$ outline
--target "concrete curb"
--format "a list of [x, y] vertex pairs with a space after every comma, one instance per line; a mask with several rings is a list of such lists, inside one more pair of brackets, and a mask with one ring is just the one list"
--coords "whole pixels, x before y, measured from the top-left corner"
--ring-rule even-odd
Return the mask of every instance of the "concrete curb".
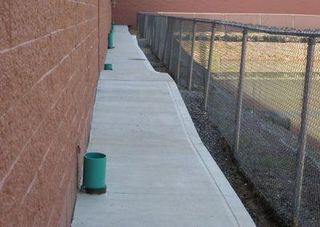
[[169, 82], [168, 85], [172, 99], [174, 100], [176, 109], [180, 118], [182, 124], [186, 135], [192, 148], [194, 149], [207, 172], [213, 184], [217, 186], [224, 199], [226, 203], [230, 208], [232, 212], [235, 219], [239, 226], [247, 226], [245, 227], [255, 226], [255, 224], [239, 198], [216, 163], [202, 142], [193, 123], [192, 119], [186, 107], [179, 91], [175, 83], [176, 82]]

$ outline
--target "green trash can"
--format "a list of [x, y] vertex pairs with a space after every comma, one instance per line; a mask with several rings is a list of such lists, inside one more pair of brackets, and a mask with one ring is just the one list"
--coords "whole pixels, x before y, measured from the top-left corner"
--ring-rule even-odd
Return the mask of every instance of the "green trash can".
[[101, 153], [95, 152], [89, 152], [85, 154], [84, 158], [83, 179], [83, 185], [82, 187], [85, 192], [89, 194], [101, 194], [105, 193], [107, 188], [106, 185], [106, 164], [107, 160], [106, 155]]
[[113, 70], [113, 68], [112, 64], [106, 63], [108, 64], [104, 64], [104, 70]]
[[114, 20], [111, 25], [111, 31], [113, 32], [114, 31], [114, 27], [115, 23]]
[[114, 39], [114, 22], [112, 22], [111, 29], [108, 35], [108, 49], [113, 49], [114, 47], [113, 41]]
[[113, 49], [114, 48], [113, 41], [113, 31], [111, 31], [108, 35], [108, 49]]

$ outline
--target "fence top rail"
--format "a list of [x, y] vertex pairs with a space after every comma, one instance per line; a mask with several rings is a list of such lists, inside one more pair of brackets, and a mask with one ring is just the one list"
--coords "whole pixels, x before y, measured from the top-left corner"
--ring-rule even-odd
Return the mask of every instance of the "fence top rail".
[[298, 36], [301, 37], [314, 37], [312, 38], [320, 37], [320, 29], [301, 29], [303, 30], [293, 28], [285, 27], [271, 27], [253, 24], [242, 23], [231, 21], [219, 20], [199, 18], [194, 18], [179, 16], [165, 15], [157, 13], [143, 12], [138, 12], [138, 15], [143, 15], [152, 16], [163, 17], [180, 20], [188, 21], [192, 21], [202, 23], [207, 23], [219, 25], [223, 25], [232, 27], [246, 30], [256, 32], [261, 32], [276, 35]]

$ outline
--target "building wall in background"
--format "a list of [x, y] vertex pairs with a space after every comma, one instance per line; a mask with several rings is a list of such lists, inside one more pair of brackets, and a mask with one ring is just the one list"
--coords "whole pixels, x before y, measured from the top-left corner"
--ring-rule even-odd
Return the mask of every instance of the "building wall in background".
[[0, 226], [70, 226], [77, 188], [79, 175], [81, 175], [82, 157], [87, 145], [90, 123], [98, 76], [104, 59], [107, 42], [107, 34], [110, 28], [111, 14], [111, 7], [110, 0], [88, 0], [84, 1], [70, 0], [52, 0], [44, 1], [30, 0], [21, 2], [17, 0], [1, 0], [0, 5], [0, 184]]
[[320, 11], [320, 0], [309, 0], [305, 1], [301, 0], [248, 0], [244, 1], [234, 0], [163, 0], [136, 0], [132, 1], [124, 0], [116, 0], [116, 7], [113, 12], [115, 22], [118, 24], [127, 24], [132, 25], [136, 23], [136, 13], [140, 11], [149, 12], [193, 12], [216, 13], [258, 13], [267, 14], [271, 13], [278, 14], [311, 14], [318, 15]]
[[237, 21], [235, 22], [247, 23], [265, 26], [288, 27], [299, 29], [320, 29], [320, 15], [312, 15], [290, 14], [272, 14], [250, 13], [189, 13], [167, 12], [159, 12], [159, 14], [164, 15], [183, 17], [198, 18], [202, 18], [216, 20]]

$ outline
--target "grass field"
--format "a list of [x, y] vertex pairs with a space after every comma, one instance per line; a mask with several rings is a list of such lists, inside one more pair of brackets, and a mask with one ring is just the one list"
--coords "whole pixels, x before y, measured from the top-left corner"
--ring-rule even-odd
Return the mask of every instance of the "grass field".
[[[249, 40], [247, 49], [246, 66], [246, 75], [244, 85], [244, 93], [248, 100], [255, 108], [268, 109], [278, 113], [290, 119], [292, 130], [298, 130], [300, 123], [300, 118], [302, 103], [307, 47], [307, 43], [297, 43], [291, 42], [287, 43], [269, 42], [250, 42]], [[212, 70], [213, 76], [213, 83], [216, 79], [227, 88], [232, 91], [236, 91], [238, 84], [238, 75], [240, 62], [241, 48], [241, 42], [237, 42], [215, 41], [214, 46]], [[310, 108], [309, 117], [309, 125], [308, 134], [312, 137], [319, 141], [320, 139], [320, 44], [317, 43], [315, 53], [314, 74], [314, 78], [312, 82], [311, 97], [309, 103]], [[195, 45], [194, 59], [197, 63], [207, 68], [209, 53], [210, 41], [196, 40]], [[182, 41], [182, 46], [185, 51], [191, 53], [191, 41]]]

